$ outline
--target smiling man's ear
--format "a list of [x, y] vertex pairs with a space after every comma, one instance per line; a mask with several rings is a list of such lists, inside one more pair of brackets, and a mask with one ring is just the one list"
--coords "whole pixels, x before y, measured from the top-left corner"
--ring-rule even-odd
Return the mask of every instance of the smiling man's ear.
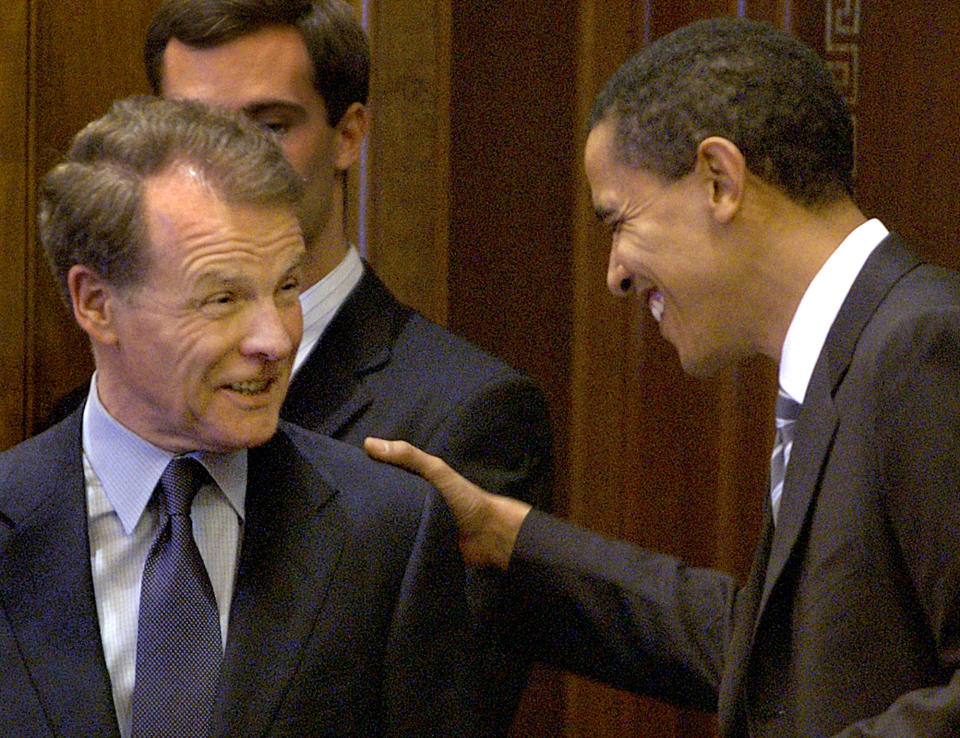
[[739, 209], [742, 203], [747, 173], [745, 158], [737, 146], [726, 138], [715, 136], [704, 139], [698, 146], [696, 166], [710, 190], [709, 194], [711, 207], [718, 222], [723, 223], [729, 222]]
[[96, 343], [107, 345], [115, 345], [119, 339], [114, 324], [114, 302], [117, 298], [115, 289], [101, 278], [97, 272], [87, 266], [76, 264], [69, 269], [67, 280], [74, 316], [78, 324], [90, 337]]

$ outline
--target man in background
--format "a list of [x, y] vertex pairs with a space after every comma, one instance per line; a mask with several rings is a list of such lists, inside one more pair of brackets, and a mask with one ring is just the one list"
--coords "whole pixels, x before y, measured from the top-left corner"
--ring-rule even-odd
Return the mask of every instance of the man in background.
[[299, 297], [305, 252], [297, 212], [303, 185], [273, 141], [245, 118], [192, 103], [133, 97], [79, 132], [66, 159], [46, 176], [39, 193], [40, 237], [62, 294], [91, 343], [96, 368], [86, 402], [62, 423], [0, 455], [0, 723], [0, 735], [23, 736], [366, 736], [489, 735], [492, 730], [478, 711], [462, 561], [456, 551], [451, 522], [428, 488], [385, 474], [352, 447], [278, 420], [301, 330]]
[[585, 152], [586, 172], [597, 217], [611, 230], [608, 288], [650, 311], [688, 373], [707, 376], [748, 356], [762, 354], [779, 363], [776, 433], [761, 539], [745, 586], [722, 573], [688, 566], [674, 558], [602, 538], [507, 497], [490, 495], [406, 443], [368, 442], [370, 452], [423, 473], [440, 488], [456, 514], [467, 561], [507, 571], [518, 642], [545, 660], [629, 690], [718, 714], [723, 736], [960, 736], [960, 320], [960, 276], [923, 263], [877, 220], [868, 220], [852, 199], [853, 139], [851, 119], [826, 65], [798, 40], [764, 24], [728, 17], [688, 25], [648, 46], [620, 68], [595, 100]]

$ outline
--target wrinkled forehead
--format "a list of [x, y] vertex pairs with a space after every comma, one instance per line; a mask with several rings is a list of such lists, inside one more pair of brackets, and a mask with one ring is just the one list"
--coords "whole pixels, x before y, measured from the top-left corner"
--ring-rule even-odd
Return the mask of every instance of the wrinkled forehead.
[[617, 143], [618, 129], [617, 118], [613, 116], [607, 116], [599, 121], [588, 133], [584, 149], [584, 166], [586, 177], [592, 189], [596, 189], [600, 185], [634, 173], [634, 168], [624, 163], [619, 155]]
[[197, 254], [220, 258], [270, 259], [271, 255], [303, 250], [299, 222], [293, 205], [288, 203], [258, 204], [229, 202], [194, 166], [182, 164], [144, 182], [144, 211], [149, 251], [158, 259], [183, 260]]

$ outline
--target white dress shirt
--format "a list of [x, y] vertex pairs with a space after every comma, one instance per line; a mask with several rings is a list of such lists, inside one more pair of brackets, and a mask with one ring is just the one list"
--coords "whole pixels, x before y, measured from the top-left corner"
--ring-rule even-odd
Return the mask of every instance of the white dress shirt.
[[303, 317], [303, 335], [293, 364], [293, 374], [297, 371], [313, 348], [336, 313], [360, 280], [363, 273], [363, 264], [355, 247], [351, 245], [344, 259], [329, 273], [318, 282], [302, 292], [300, 298]]
[[[103, 647], [121, 734], [126, 738], [131, 732], [131, 701], [134, 685], [140, 589], [144, 564], [157, 531], [158, 515], [155, 505], [148, 505], [157, 482], [173, 455], [149, 443], [114, 420], [98, 400], [95, 374], [83, 416], [82, 441], [93, 583]], [[204, 464], [216, 484], [205, 484], [196, 495], [191, 512], [195, 539], [210, 578], [219, 609], [222, 643], [226, 643], [228, 621], [244, 515], [247, 469], [246, 450], [226, 454], [190, 453]]]
[[[828, 334], [842, 305], [868, 257], [889, 232], [879, 220], [871, 219], [851, 232], [825, 262], [807, 288], [790, 323], [782, 348], [779, 369], [779, 384], [783, 391], [802, 405], [815, 365], [821, 353]], [[771, 491], [774, 521], [779, 508], [781, 484]], [[783, 469], [787, 468], [793, 443], [789, 443], [783, 448]]]
[[779, 386], [797, 402], [802, 404], [815, 366], [830, 330], [845, 299], [868, 257], [888, 234], [886, 227], [877, 219], [871, 219], [851, 232], [825, 262], [805, 291], [788, 329], [783, 345], [779, 367]]

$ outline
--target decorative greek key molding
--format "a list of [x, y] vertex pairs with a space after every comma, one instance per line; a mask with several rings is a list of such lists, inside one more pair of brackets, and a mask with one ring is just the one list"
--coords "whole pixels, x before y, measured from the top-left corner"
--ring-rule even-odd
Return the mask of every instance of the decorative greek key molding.
[[833, 73], [851, 113], [853, 124], [854, 146], [857, 140], [857, 108], [859, 92], [859, 40], [861, 16], [861, 7], [860, 0], [825, 0], [825, 35], [824, 46], [826, 63]]
[[825, 26], [825, 55], [828, 65], [834, 73], [849, 106], [853, 109], [857, 106], [859, 77], [860, 0], [827, 0]]

